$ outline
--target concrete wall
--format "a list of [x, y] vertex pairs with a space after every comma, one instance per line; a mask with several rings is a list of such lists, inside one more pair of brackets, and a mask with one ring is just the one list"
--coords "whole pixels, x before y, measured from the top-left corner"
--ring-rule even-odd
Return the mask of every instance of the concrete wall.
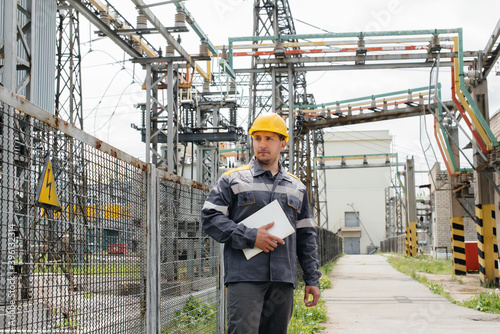
[[[441, 170], [439, 164], [435, 164], [430, 174], [431, 196], [432, 209], [431, 252], [434, 256], [441, 258], [451, 257], [451, 225], [450, 221], [451, 213], [450, 211], [452, 195], [449, 177], [447, 171]], [[465, 211], [463, 212], [464, 220], [464, 225], [465, 241], [477, 241], [477, 234], [475, 221], [469, 217]], [[448, 255], [445, 254], [445, 249], [441, 247], [446, 247]]]
[[[340, 230], [345, 237], [355, 237], [360, 236], [360, 253], [367, 254], [367, 248], [371, 243], [367, 232], [373, 241], [374, 245], [379, 246], [381, 240], [385, 240], [385, 189], [391, 185], [391, 175], [389, 167], [377, 168], [353, 168], [326, 170], [328, 211], [330, 230], [336, 232]], [[328, 156], [390, 153], [390, 146], [392, 139], [388, 131], [358, 131], [354, 132], [325, 132], [324, 136], [325, 142], [325, 154]], [[360, 228], [345, 228], [345, 212], [354, 212], [349, 204], [353, 204], [366, 230], [360, 224]], [[362, 165], [362, 160], [346, 160], [346, 165]], [[383, 163], [386, 159], [370, 159], [368, 164]], [[339, 161], [327, 165], [340, 165]]]

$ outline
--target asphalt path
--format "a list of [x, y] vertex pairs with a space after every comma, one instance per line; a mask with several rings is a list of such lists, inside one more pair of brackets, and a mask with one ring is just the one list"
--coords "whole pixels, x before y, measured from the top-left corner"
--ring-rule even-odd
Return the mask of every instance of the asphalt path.
[[359, 333], [410, 334], [423, 333], [427, 334], [436, 333], [442, 334], [449, 333], [500, 333], [500, 316], [486, 313], [455, 305], [444, 297], [432, 293], [429, 288], [408, 276], [397, 271], [387, 262], [387, 258], [382, 255], [344, 255], [338, 261], [331, 276], [333, 287], [322, 292], [322, 297], [327, 303], [329, 320], [323, 325], [327, 328], [320, 333]]

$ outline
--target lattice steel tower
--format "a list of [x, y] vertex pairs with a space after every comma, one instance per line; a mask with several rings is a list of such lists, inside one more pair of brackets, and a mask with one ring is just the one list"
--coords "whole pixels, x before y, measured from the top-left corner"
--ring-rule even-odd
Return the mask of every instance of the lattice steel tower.
[[[323, 129], [310, 132], [302, 126], [306, 118], [299, 112], [293, 112], [293, 105], [315, 104], [313, 95], [307, 93], [307, 83], [304, 71], [299, 70], [303, 65], [298, 63], [272, 66], [266, 71], [255, 71], [250, 73], [249, 114], [249, 125], [262, 112], [275, 112], [279, 114], [286, 114], [293, 115], [293, 132], [288, 151], [284, 151], [284, 164], [288, 167], [290, 172], [296, 174], [308, 188], [308, 194], [319, 226], [328, 227], [328, 220], [326, 210], [326, 180], [324, 170], [318, 171], [319, 175], [316, 180], [312, 180], [312, 157], [324, 155]], [[270, 36], [275, 35], [284, 36], [276, 43], [275, 52], [275, 57], [286, 57], [284, 45], [285, 42], [296, 42], [296, 40], [286, 38], [286, 35], [296, 35], [295, 27], [288, 0], [254, 0], [254, 36]], [[253, 57], [252, 59], [252, 69], [261, 69], [267, 65], [258, 65]], [[255, 45], [263, 41], [255, 41]], [[301, 55], [294, 55], [295, 58]]]

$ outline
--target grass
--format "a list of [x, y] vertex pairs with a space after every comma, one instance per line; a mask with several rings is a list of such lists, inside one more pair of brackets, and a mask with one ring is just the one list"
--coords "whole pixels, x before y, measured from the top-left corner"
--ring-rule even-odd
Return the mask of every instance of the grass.
[[[320, 324], [327, 321], [327, 311], [326, 302], [321, 298], [317, 306], [311, 307], [306, 307], [303, 300], [304, 294], [304, 286], [299, 284], [294, 294], [294, 308], [293, 315], [288, 327], [288, 333], [293, 334], [316, 333], [325, 328]], [[335, 260], [319, 268], [322, 273], [319, 283], [319, 287], [321, 292], [325, 289], [331, 288], [332, 284], [331, 280], [327, 275], [332, 272], [335, 265]]]
[[197, 298], [191, 295], [187, 300], [184, 307], [181, 311], [176, 311], [173, 319], [167, 326], [162, 329], [161, 333], [164, 334], [168, 333], [173, 334], [181, 333], [186, 334], [191, 334], [203, 332], [204, 333], [215, 333], [216, 321], [217, 313], [215, 304], [208, 304]]
[[[127, 276], [133, 279], [140, 279], [141, 269], [140, 265], [122, 264], [108, 264], [104, 265], [100, 264], [89, 264], [87, 265], [75, 265], [71, 266], [71, 273], [75, 275], [109, 276]], [[51, 265], [39, 264], [34, 265], [34, 273], [64, 273], [65, 271], [57, 264]]]
[[422, 272], [436, 274], [444, 274], [453, 275], [452, 260], [437, 260], [427, 256], [419, 256], [414, 258], [410, 258], [399, 254], [391, 254], [388, 259], [388, 262], [392, 264], [396, 269], [412, 277], [427, 286], [432, 292], [443, 296], [455, 304], [484, 312], [496, 314], [500, 314], [500, 296], [493, 292], [484, 292], [464, 302], [455, 302], [450, 296], [439, 284], [430, 282], [423, 276], [419, 275], [418, 272]]
[[479, 295], [466, 301], [457, 303], [458, 305], [463, 306], [480, 311], [485, 312], [496, 314], [500, 314], [500, 296], [495, 293], [491, 292], [484, 292]]

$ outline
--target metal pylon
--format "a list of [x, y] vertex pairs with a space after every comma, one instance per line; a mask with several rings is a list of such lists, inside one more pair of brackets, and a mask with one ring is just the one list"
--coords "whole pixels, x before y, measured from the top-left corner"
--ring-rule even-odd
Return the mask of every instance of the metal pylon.
[[[287, 112], [289, 117], [293, 117], [289, 150], [283, 153], [283, 162], [286, 167], [307, 185], [309, 197], [313, 205], [319, 226], [328, 226], [326, 207], [326, 178], [324, 170], [320, 172], [320, 176], [312, 187], [312, 158], [318, 154], [324, 155], [323, 130], [316, 131], [311, 133], [302, 128], [303, 116], [300, 112], [294, 112], [293, 105], [299, 105], [310, 104], [314, 102], [314, 97], [307, 93], [307, 80], [303, 71], [295, 71], [303, 64], [283, 65], [289, 67], [287, 71], [276, 71], [276, 67], [270, 67], [268, 72], [250, 73], [249, 114], [249, 125], [262, 112], [275, 112], [281, 114]], [[283, 36], [282, 41], [287, 41], [286, 35], [296, 34], [294, 23], [289, 4], [287, 0], [254, 0], [254, 36], [265, 36], [276, 35]], [[260, 68], [253, 57], [252, 62], [252, 69]], [[293, 43], [296, 40], [288, 40]], [[276, 48], [280, 47], [278, 42]]]
[[81, 61], [80, 44], [79, 21], [79, 13], [72, 7], [66, 4], [65, 0], [58, 1], [57, 18], [57, 47], [56, 86], [55, 115], [82, 129], [83, 127], [81, 77]]

